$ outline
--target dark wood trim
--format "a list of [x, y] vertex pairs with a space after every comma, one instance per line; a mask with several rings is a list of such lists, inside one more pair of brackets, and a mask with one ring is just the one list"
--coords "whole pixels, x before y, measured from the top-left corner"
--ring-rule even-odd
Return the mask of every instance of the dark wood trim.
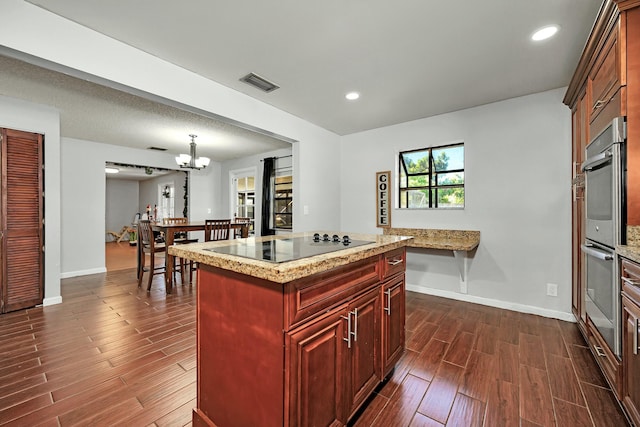
[[587, 79], [587, 75], [593, 64], [601, 48], [606, 36], [615, 26], [620, 12], [613, 0], [606, 0], [603, 4], [599, 12], [586, 44], [564, 98], [563, 103], [571, 108], [575, 105], [582, 86]]
[[618, 10], [622, 11], [634, 8], [640, 6], [640, 0], [614, 0], [617, 4]]

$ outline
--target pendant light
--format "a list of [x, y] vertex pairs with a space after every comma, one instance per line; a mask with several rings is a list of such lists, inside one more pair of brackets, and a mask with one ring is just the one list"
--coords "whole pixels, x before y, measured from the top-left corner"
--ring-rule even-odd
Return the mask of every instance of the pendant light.
[[186, 168], [199, 170], [207, 167], [210, 162], [210, 159], [206, 157], [196, 157], [196, 147], [195, 138], [198, 136], [194, 134], [190, 134], [191, 141], [190, 146], [190, 154], [181, 154], [175, 158], [178, 165], [182, 168]]

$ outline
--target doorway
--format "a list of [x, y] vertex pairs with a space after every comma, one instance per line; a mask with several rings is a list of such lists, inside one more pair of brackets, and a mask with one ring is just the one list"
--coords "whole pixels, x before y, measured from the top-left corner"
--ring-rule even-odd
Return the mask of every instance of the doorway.
[[[111, 162], [106, 162], [105, 167], [106, 184], [105, 217], [105, 266], [107, 271], [112, 271], [135, 268], [137, 264], [136, 253], [136, 244], [137, 237], [135, 233], [137, 222], [143, 215], [151, 214], [160, 218], [179, 216], [186, 216], [187, 212], [186, 205], [187, 199], [186, 194], [188, 183], [188, 172], [178, 170], [147, 166], [126, 164]], [[120, 239], [120, 233], [127, 229]]]
[[256, 167], [239, 170], [230, 171], [230, 182], [231, 186], [230, 190], [231, 200], [231, 216], [234, 218], [249, 218], [250, 225], [249, 230], [249, 236], [255, 235], [255, 176], [257, 172]]

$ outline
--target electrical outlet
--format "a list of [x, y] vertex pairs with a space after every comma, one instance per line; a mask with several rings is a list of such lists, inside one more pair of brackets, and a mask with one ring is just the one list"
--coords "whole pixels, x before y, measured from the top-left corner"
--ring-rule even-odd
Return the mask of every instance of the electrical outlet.
[[547, 283], [547, 295], [557, 297], [558, 293], [558, 285], [553, 283]]

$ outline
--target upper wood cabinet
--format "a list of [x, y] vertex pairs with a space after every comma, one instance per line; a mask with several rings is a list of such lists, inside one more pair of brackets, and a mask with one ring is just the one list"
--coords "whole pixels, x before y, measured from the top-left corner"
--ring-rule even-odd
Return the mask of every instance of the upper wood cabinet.
[[[615, 97], [622, 85], [627, 84], [624, 80], [624, 65], [623, 56], [624, 52], [621, 52], [619, 40], [619, 36], [620, 25], [618, 20], [609, 33], [596, 57], [594, 65], [588, 77], [588, 94], [590, 101], [590, 110], [591, 122], [593, 122]], [[620, 111], [617, 111], [617, 115], [620, 115]]]
[[614, 117], [627, 116], [627, 184], [627, 204], [626, 211], [627, 225], [640, 225], [640, 0], [606, 0], [604, 1], [564, 98], [564, 103], [574, 111], [585, 88], [588, 101], [588, 107], [586, 113], [589, 132], [587, 143], [604, 129]]

